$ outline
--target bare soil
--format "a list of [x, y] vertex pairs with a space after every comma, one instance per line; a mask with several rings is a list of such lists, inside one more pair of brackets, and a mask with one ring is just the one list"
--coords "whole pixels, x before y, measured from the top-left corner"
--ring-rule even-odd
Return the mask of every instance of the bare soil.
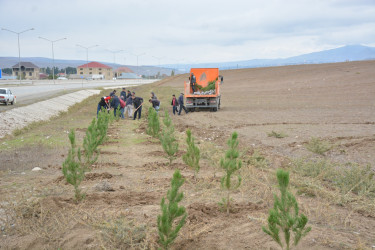
[[[36, 145], [29, 150], [19, 149], [0, 153], [0, 162], [7, 161], [12, 166], [10, 171], [0, 171], [0, 227], [3, 235], [0, 239], [0, 249], [56, 249], [145, 248], [156, 249], [157, 235], [156, 217], [160, 212], [160, 201], [170, 187], [170, 180], [175, 169], [179, 168], [186, 181], [182, 187], [185, 196], [182, 203], [187, 209], [188, 219], [171, 249], [280, 249], [269, 236], [262, 232], [261, 226], [266, 224], [269, 210], [273, 204], [273, 193], [277, 192], [274, 170], [278, 168], [287, 168], [291, 160], [305, 158], [322, 158], [336, 162], [375, 165], [375, 61], [363, 61], [332, 64], [292, 66], [222, 71], [224, 82], [222, 86], [222, 108], [218, 112], [200, 111], [173, 117], [180, 146], [179, 157], [170, 167], [159, 142], [145, 134], [145, 120], [137, 121], [128, 120], [116, 122], [109, 129], [109, 141], [102, 146], [99, 161], [87, 175], [81, 186], [88, 197], [78, 205], [73, 198], [73, 188], [65, 183], [59, 168], [66, 155], [66, 147], [45, 152], [36, 150]], [[307, 215], [312, 230], [301, 242], [298, 249], [370, 249], [375, 243], [375, 203], [356, 195], [340, 196], [332, 186], [315, 188], [313, 195], [299, 194], [303, 178], [291, 173], [292, 192], [296, 194], [301, 211]], [[244, 165], [241, 171], [243, 182], [240, 188], [232, 192], [233, 206], [229, 215], [222, 211], [218, 204], [226, 194], [220, 187], [220, 179], [223, 173], [218, 164], [226, 149], [226, 142], [233, 131], [238, 131]], [[124, 216], [138, 226], [143, 225], [148, 229], [141, 245], [117, 245], [103, 237], [104, 228], [108, 228], [109, 220]], [[188, 75], [181, 75], [136, 90], [145, 98], [152, 89], [161, 100], [165, 109], [171, 111], [169, 106], [171, 94], [180, 92]], [[185, 132], [188, 127], [192, 130], [202, 154], [201, 169], [196, 180], [192, 170], [182, 162], [181, 157], [185, 150]], [[331, 143], [334, 147], [323, 156], [316, 155], [306, 149], [305, 145], [312, 137], [318, 137]], [[260, 169], [247, 161], [254, 151], [260, 151], [270, 163]], [[98, 192], [94, 186], [104, 180], [112, 185], [114, 192]], [[32, 156], [39, 160], [40, 172], [23, 171], [19, 168], [29, 169], [38, 161], [32, 160], [33, 164], [23, 165]], [[281, 139], [267, 136], [271, 131], [284, 132], [287, 136]], [[18, 216], [13, 225], [6, 225], [5, 218], [13, 213]], [[76, 112], [89, 108], [96, 110], [96, 101]], [[81, 127], [76, 131], [81, 138], [85, 133]], [[343, 202], [343, 197], [351, 197]]]

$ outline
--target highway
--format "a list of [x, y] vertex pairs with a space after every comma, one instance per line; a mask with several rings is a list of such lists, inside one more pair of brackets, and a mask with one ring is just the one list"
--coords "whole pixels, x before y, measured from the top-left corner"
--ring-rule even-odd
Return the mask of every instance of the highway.
[[17, 101], [16, 105], [11, 105], [7, 106], [3, 104], [0, 104], [0, 112], [11, 109], [14, 107], [26, 105], [34, 103], [38, 101], [47, 99], [52, 98], [56, 96], [84, 89], [93, 89], [103, 87], [121, 87], [134, 86], [151, 83], [157, 80], [139, 79], [132, 79], [130, 80], [115, 80], [109, 81], [101, 80], [97, 81], [91, 80], [90, 81], [84, 80], [85, 81], [77, 80], [55, 80], [55, 84], [52, 80], [50, 81], [22, 81], [20, 85], [18, 81], [0, 81], [0, 88], [9, 88], [16, 97]]

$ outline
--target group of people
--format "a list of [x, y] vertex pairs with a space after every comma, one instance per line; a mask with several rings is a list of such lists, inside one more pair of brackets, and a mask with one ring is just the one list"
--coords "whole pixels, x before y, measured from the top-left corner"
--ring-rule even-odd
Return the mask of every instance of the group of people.
[[126, 112], [129, 118], [135, 120], [137, 116], [140, 120], [142, 109], [143, 101], [143, 97], [137, 97], [134, 91], [132, 92], [129, 90], [126, 91], [126, 88], [122, 88], [119, 98], [116, 94], [116, 90], [114, 90], [107, 96], [102, 97], [98, 104], [97, 111], [97, 115], [103, 108], [108, 111], [112, 108], [114, 109], [114, 117], [118, 109], [119, 109], [121, 113], [120, 118], [125, 119]]
[[[97, 117], [100, 110], [105, 110], [109, 111], [112, 107], [114, 110], [114, 115], [115, 117], [118, 109], [121, 111], [120, 118], [125, 119], [126, 112], [129, 119], [135, 120], [138, 115], [138, 120], [141, 118], [143, 99], [142, 97], [137, 97], [134, 91], [132, 92], [129, 90], [126, 91], [126, 88], [122, 88], [119, 98], [116, 94], [116, 90], [114, 90], [107, 96], [102, 97], [98, 104], [97, 111]], [[181, 93], [178, 99], [173, 94], [171, 104], [173, 108], [173, 114], [181, 115], [181, 111], [184, 110], [187, 115], [188, 112], [184, 105], [184, 95], [185, 94]], [[158, 113], [161, 103], [156, 96], [154, 92], [150, 92], [151, 96], [149, 100], [156, 112]]]

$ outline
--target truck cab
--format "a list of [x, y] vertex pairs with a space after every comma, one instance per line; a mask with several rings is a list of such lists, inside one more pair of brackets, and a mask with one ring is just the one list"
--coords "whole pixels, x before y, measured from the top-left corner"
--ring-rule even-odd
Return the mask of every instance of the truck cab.
[[[186, 103], [186, 107], [188, 111], [194, 111], [197, 109], [208, 109], [215, 112], [220, 108], [221, 95], [220, 94], [220, 85], [223, 81], [223, 77], [219, 75], [219, 68], [191, 68], [189, 76], [189, 81], [184, 83], [185, 91]], [[195, 89], [195, 93], [190, 82], [193, 73], [196, 80]]]

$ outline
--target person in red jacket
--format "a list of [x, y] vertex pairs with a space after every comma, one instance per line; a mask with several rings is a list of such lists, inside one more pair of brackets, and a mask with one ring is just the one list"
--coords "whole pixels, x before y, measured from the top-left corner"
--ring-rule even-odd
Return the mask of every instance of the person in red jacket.
[[171, 103], [171, 104], [173, 108], [173, 114], [175, 115], [176, 112], [178, 112], [178, 101], [175, 95], [173, 93], [172, 98], [173, 96]]
[[102, 97], [101, 98], [101, 99], [99, 103], [98, 102], [97, 113], [97, 117], [99, 112], [102, 108], [102, 107], [108, 110], [110, 109], [110, 104], [109, 102], [111, 98], [110, 96], [104, 97], [106, 96]]

